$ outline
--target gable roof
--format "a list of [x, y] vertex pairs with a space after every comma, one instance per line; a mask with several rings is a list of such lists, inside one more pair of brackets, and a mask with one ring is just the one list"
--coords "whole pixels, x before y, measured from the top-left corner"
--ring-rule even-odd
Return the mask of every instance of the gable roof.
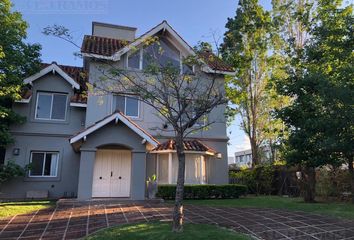
[[119, 111], [117, 111], [104, 118], [90, 126], [86, 128], [69, 139], [69, 141], [71, 144], [76, 142], [84, 138], [88, 135], [96, 131], [102, 127], [113, 121], [117, 121], [116, 122], [120, 121], [123, 123], [133, 131], [144, 139], [155, 147], [160, 143], [150, 134], [145, 130], [138, 125], [129, 118]]
[[[212, 155], [216, 154], [216, 151], [198, 140], [186, 140], [184, 141], [183, 142], [184, 149], [185, 151], [194, 152], [204, 152], [209, 154]], [[171, 139], [167, 141], [158, 145], [152, 150], [151, 149], [152, 154], [154, 152], [158, 153], [161, 152], [172, 152], [176, 151], [176, 145], [175, 140]]]
[[23, 80], [25, 84], [31, 84], [32, 86], [32, 82], [51, 72], [56, 73], [57, 73], [62, 77], [70, 84], [72, 85], [72, 87], [79, 90], [80, 88], [80, 84], [75, 80], [71, 74], [70, 75], [66, 72], [54, 62], [51, 62], [53, 63], [43, 68], [42, 70], [35, 74]]
[[[193, 49], [165, 20], [145, 33], [138, 38], [131, 42], [128, 42], [124, 40], [114, 39], [96, 36], [89, 36], [87, 35], [84, 37], [81, 49], [83, 56], [97, 58], [114, 61], [118, 61], [122, 55], [126, 53], [131, 49], [138, 46], [144, 42], [148, 38], [153, 36], [161, 31], [168, 31], [171, 35], [181, 46], [186, 53], [190, 55], [195, 55], [196, 53]], [[204, 53], [198, 54], [203, 62], [207, 65], [206, 72], [214, 73], [229, 74], [230, 72], [234, 72], [233, 68], [225, 63], [219, 58], [210, 52], [208, 53]]]

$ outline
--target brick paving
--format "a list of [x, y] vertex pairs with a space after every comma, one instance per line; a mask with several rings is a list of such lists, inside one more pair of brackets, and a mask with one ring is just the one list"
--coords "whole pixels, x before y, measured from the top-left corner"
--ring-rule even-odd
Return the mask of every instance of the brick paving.
[[[59, 204], [54, 208], [40, 210], [29, 214], [19, 215], [10, 218], [0, 219], [0, 239], [21, 239], [25, 240], [40, 239], [78, 239], [86, 236], [100, 229], [130, 223], [137, 223], [157, 221], [162, 220], [171, 221], [172, 205], [162, 203], [140, 202], [111, 202], [96, 202], [82, 203], [76, 202], [63, 204]], [[191, 205], [185, 205], [185, 221], [191, 223], [197, 223], [212, 224], [250, 235], [255, 239], [291, 239], [298, 240], [339, 239], [354, 240], [354, 221], [301, 212], [290, 212], [282, 210], [249, 208], [215, 207]]]

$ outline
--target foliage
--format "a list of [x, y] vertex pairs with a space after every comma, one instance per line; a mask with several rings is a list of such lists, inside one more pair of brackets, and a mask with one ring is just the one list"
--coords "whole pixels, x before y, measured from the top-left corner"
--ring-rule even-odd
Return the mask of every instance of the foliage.
[[[184, 194], [183, 199], [205, 199], [226, 198], [237, 198], [242, 195], [243, 195], [247, 192], [247, 188], [245, 185], [233, 184], [226, 185], [185, 185], [184, 190]], [[176, 185], [158, 185], [158, 191], [157, 196], [166, 199], [175, 199], [175, 193]]]
[[291, 131], [289, 137], [286, 142], [285, 157], [289, 164], [301, 166], [304, 171], [305, 181], [308, 176], [311, 180], [303, 185], [307, 186], [315, 183], [314, 174], [314, 168], [328, 164], [339, 166], [344, 160], [351, 166], [353, 160], [354, 118], [353, 103], [354, 98], [353, 49], [354, 43], [352, 5], [341, 9], [341, 1], [332, 1], [322, 0], [317, 3], [316, 13], [307, 28], [311, 38], [304, 44], [304, 48], [293, 48], [292, 62], [287, 69], [288, 77], [277, 80], [277, 89], [279, 93], [293, 98], [292, 104], [280, 110], [279, 115]]
[[196, 240], [200, 239], [229, 240], [247, 240], [251, 238], [234, 232], [226, 229], [222, 229], [216, 226], [200, 224], [186, 224], [185, 229], [183, 233], [175, 234], [170, 231], [171, 227], [169, 223], [154, 222], [152, 223], [147, 223], [132, 225], [124, 225], [120, 227], [116, 227], [105, 229], [87, 237], [86, 239], [92, 240], [99, 239], [111, 240], [120, 239], [131, 240], [135, 239], [156, 240]]
[[38, 71], [40, 62], [39, 58], [40, 54], [39, 52], [41, 48], [38, 44], [28, 44], [23, 41], [26, 39], [26, 30], [28, 26], [26, 22], [22, 18], [21, 13], [11, 11], [11, 4], [10, 0], [3, 0], [0, 5], [0, 89], [0, 147], [4, 147], [13, 140], [9, 131], [9, 125], [13, 123], [21, 123], [24, 119], [11, 110], [12, 102], [21, 98], [21, 90], [23, 86], [22, 82], [24, 78]]
[[336, 202], [330, 202], [304, 203], [302, 199], [298, 198], [293, 198], [274, 196], [248, 196], [246, 197], [242, 197], [238, 199], [220, 199], [212, 200], [214, 199], [200, 200], [185, 200], [185, 204], [193, 204], [211, 206], [231, 207], [246, 208], [254, 208], [277, 209], [281, 209], [291, 211], [300, 211], [308, 213], [316, 213], [324, 215], [332, 216], [349, 219], [354, 219], [354, 205], [346, 203]]
[[275, 172], [275, 167], [272, 165], [267, 164], [269, 165], [259, 165], [251, 169], [245, 169], [238, 172], [234, 172], [230, 173], [230, 177], [236, 179], [240, 183], [246, 185], [248, 188], [249, 193], [254, 193], [258, 195], [261, 194], [270, 194], [274, 192], [274, 188], [273, 187], [275, 179], [274, 180]]
[[351, 191], [350, 185], [350, 175], [348, 171], [344, 169], [340, 168], [335, 168], [328, 166], [324, 166], [326, 167], [319, 168], [316, 173], [316, 194], [327, 199], [333, 197], [341, 199], [343, 193], [347, 193]]
[[3, 165], [0, 165], [0, 184], [1, 184], [12, 179], [17, 177], [24, 176], [26, 171], [26, 168], [23, 168], [15, 163], [14, 161], [10, 160], [11, 161], [7, 161], [7, 163]]
[[51, 207], [55, 205], [55, 203], [50, 201], [32, 201], [28, 202], [4, 202], [0, 203], [0, 218], [5, 217], [9, 217], [22, 214], [27, 214], [41, 209], [45, 209]]
[[252, 162], [253, 166], [260, 163], [261, 156], [261, 147], [266, 144], [272, 148], [271, 157], [274, 161], [275, 151], [273, 147], [279, 143], [278, 136], [285, 130], [281, 121], [273, 117], [272, 113], [278, 106], [287, 104], [287, 98], [278, 96], [275, 92], [274, 87], [270, 87], [269, 81], [272, 71], [273, 61], [269, 53], [271, 45], [271, 17], [270, 12], [264, 10], [257, 0], [248, 0], [244, 1], [240, 1], [235, 18], [229, 18], [226, 25], [227, 31], [224, 38], [224, 42], [221, 49], [225, 60], [234, 66], [236, 70], [236, 76], [227, 78], [227, 85], [226, 92], [229, 99], [235, 108], [227, 113], [233, 118], [236, 114], [240, 114], [241, 118], [241, 127], [249, 138], [252, 151]]

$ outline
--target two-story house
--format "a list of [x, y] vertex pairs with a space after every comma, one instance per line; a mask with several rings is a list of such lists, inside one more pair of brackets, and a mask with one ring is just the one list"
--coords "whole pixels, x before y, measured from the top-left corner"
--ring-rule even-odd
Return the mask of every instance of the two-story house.
[[[87, 82], [93, 83], [101, 77], [99, 69], [102, 64], [108, 62], [122, 68], [143, 69], [146, 61], [142, 55], [143, 43], [145, 38], [158, 35], [169, 57], [178, 62], [184, 57], [192, 54], [193, 50], [167, 22], [164, 21], [136, 39], [136, 28], [93, 22], [92, 27], [92, 35], [84, 36], [81, 51], [83, 58], [83, 67], [77, 67], [60, 65], [55, 62], [43, 65], [43, 70], [23, 80], [29, 87], [23, 95], [23, 99], [13, 104], [14, 110], [27, 118], [26, 124], [12, 126], [11, 130], [16, 142], [7, 148], [5, 158], [23, 166], [30, 164], [31, 168], [24, 178], [15, 179], [2, 186], [0, 198], [25, 198], [28, 191], [46, 191], [50, 198], [73, 197], [83, 200], [94, 198], [119, 197], [137, 200], [146, 199], [146, 178], [156, 173], [159, 184], [172, 184], [176, 183], [178, 161], [176, 155], [172, 132], [159, 130], [171, 127], [155, 113], [153, 108], [136, 99], [110, 94], [97, 94], [94, 89], [87, 89]], [[186, 158], [186, 184], [228, 184], [228, 175], [226, 122], [224, 114], [225, 106], [219, 106], [210, 113], [207, 119], [213, 123], [210, 127], [192, 134], [185, 142]], [[214, 74], [223, 85], [225, 74], [232, 74], [232, 69], [218, 60], [209, 62], [210, 52], [204, 52], [202, 71], [206, 74]], [[130, 52], [131, 46], [135, 46], [134, 54]]]

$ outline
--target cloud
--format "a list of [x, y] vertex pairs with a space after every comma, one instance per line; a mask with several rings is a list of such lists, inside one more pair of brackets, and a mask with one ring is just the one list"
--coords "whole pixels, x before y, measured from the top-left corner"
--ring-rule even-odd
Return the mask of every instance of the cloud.
[[249, 138], [245, 135], [243, 135], [243, 139], [239, 142], [236, 144], [235, 145], [235, 152], [240, 151], [247, 150], [251, 148]]

